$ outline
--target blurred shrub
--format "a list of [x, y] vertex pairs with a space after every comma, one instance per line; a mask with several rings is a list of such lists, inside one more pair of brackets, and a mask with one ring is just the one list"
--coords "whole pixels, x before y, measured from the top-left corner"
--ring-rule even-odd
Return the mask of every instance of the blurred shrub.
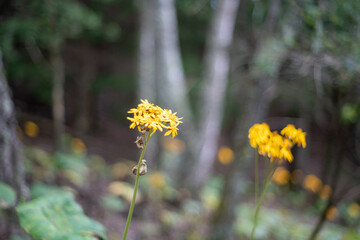
[[[266, 239], [287, 240], [291, 239], [302, 240], [308, 239], [312, 228], [313, 228], [313, 216], [301, 214], [291, 210], [282, 208], [269, 208], [263, 207], [259, 220], [259, 224], [255, 235], [255, 239]], [[235, 225], [235, 231], [242, 240], [245, 237], [249, 238], [251, 229], [253, 223], [254, 207], [249, 204], [243, 204], [236, 210], [237, 214], [237, 219]], [[344, 232], [344, 228], [334, 224], [328, 223], [324, 228], [319, 236], [318, 240], [336, 240], [343, 239]]]

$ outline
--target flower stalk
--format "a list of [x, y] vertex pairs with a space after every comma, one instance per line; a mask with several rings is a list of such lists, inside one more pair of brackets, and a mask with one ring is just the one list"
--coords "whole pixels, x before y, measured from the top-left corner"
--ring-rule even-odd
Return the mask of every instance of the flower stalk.
[[140, 167], [142, 163], [146, 149], [147, 144], [152, 134], [149, 132], [145, 138], [145, 140], [140, 157], [138, 163], [137, 168], [136, 177], [133, 195], [129, 211], [127, 219], [126, 225], [123, 236], [122, 240], [126, 240], [127, 235], [129, 227], [131, 221], [135, 203], [137, 192], [138, 187], [139, 183], [140, 171]]
[[253, 228], [251, 234], [251, 240], [254, 240], [254, 236], [258, 221], [258, 217], [262, 203], [264, 199], [266, 191], [271, 182], [272, 178], [277, 167], [276, 164], [276, 162], [272, 162], [269, 167], [267, 175], [265, 177], [264, 185], [260, 194], [258, 201], [256, 202], [256, 206], [254, 218], [254, 223]]
[[177, 117], [175, 113], [168, 109], [164, 109], [149, 102], [145, 99], [140, 101], [142, 102], [135, 108], [131, 109], [127, 112], [134, 115], [126, 118], [131, 121], [130, 128], [132, 129], [137, 128], [142, 135], [137, 137], [135, 143], [139, 149], [142, 149], [140, 157], [137, 164], [133, 169], [133, 173], [137, 176], [136, 177], [133, 195], [127, 219], [125, 228], [122, 239], [125, 240], [127, 236], [134, 209], [139, 182], [140, 176], [146, 174], [147, 171], [146, 162], [143, 158], [146, 150], [146, 147], [152, 135], [158, 130], [162, 132], [165, 128], [168, 131], [164, 134], [165, 136], [172, 135], [173, 138], [177, 135], [178, 125], [183, 122], [180, 121], [182, 118]]
[[257, 204], [259, 187], [259, 157], [256, 151], [255, 152], [255, 204]]
[[[266, 191], [279, 164], [286, 160], [291, 163], [293, 160], [291, 149], [294, 145], [306, 147], [306, 142], [305, 138], [306, 134], [302, 129], [296, 129], [294, 125], [288, 124], [285, 128], [281, 130], [280, 135], [277, 131], [271, 132], [268, 124], [264, 123], [260, 124], [254, 124], [249, 130], [249, 144], [258, 151], [255, 152], [255, 205], [256, 205], [254, 217], [254, 224], [251, 233], [251, 240], [254, 240], [255, 231], [257, 226], [260, 209], [264, 199]], [[265, 162], [265, 166], [267, 165], [270, 167], [265, 167], [264, 170], [268, 169], [266, 174], [264, 174], [264, 184], [260, 196], [258, 196], [259, 186], [259, 154], [270, 159], [270, 165]]]

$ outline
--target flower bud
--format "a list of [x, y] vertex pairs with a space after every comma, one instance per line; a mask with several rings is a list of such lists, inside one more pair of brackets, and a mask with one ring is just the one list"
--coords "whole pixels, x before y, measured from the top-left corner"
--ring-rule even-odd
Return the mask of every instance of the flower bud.
[[[141, 165], [140, 164], [139, 175], [141, 176], [146, 174], [147, 172], [147, 168], [146, 161], [147, 160], [143, 159]], [[133, 174], [136, 175], [137, 175], [138, 165], [135, 165], [132, 169]]]

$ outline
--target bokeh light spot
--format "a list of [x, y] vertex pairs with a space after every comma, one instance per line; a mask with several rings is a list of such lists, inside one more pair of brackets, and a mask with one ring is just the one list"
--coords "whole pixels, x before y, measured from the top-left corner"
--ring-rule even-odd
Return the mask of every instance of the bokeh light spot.
[[31, 138], [37, 137], [39, 132], [39, 127], [36, 125], [37, 124], [31, 121], [27, 121], [25, 124], [24, 128], [25, 132], [28, 137], [33, 137]]
[[231, 163], [234, 159], [234, 153], [231, 148], [230, 148], [226, 146], [221, 146], [219, 150], [217, 154], [217, 155], [219, 162], [225, 165], [227, 165]]

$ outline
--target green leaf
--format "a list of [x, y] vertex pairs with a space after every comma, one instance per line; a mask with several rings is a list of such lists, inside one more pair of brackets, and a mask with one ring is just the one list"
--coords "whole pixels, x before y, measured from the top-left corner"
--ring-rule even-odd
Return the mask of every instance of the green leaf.
[[11, 236], [10, 240], [32, 240], [27, 236]]
[[16, 209], [19, 218], [20, 224], [35, 240], [94, 240], [99, 239], [106, 240], [105, 229], [101, 224], [85, 216], [80, 205], [75, 202], [72, 194], [68, 193], [63, 193], [61, 194], [53, 194], [30, 201], [30, 202], [21, 204]]
[[8, 185], [4, 183], [0, 182], [0, 208], [7, 208], [12, 206], [15, 205], [16, 198], [16, 194], [14, 190]]
[[357, 110], [357, 106], [354, 104], [347, 103], [342, 107], [342, 111], [341, 113], [343, 121], [347, 123], [355, 123], [357, 120], [358, 115]]
[[31, 185], [30, 190], [31, 196], [33, 199], [41, 197], [52, 194], [60, 194], [66, 192], [63, 188], [56, 186], [47, 185], [40, 182], [36, 182]]

